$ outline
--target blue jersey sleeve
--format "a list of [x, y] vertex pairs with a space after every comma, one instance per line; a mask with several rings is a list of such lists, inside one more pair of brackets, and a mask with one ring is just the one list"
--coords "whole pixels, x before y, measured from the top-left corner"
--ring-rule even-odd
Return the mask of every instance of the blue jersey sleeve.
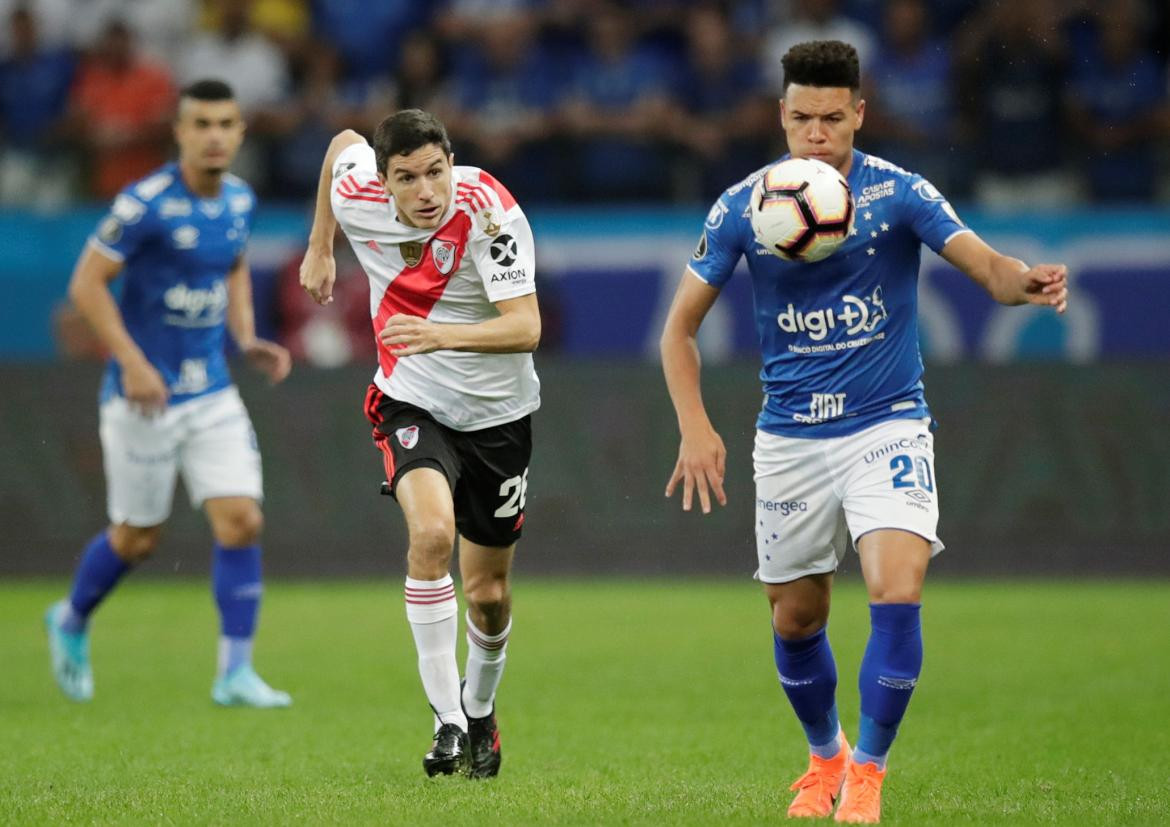
[[703, 281], [713, 287], [720, 288], [729, 280], [743, 251], [736, 221], [745, 221], [730, 211], [726, 194], [718, 199], [712, 207], [704, 224], [703, 231], [689, 263], [689, 268]]
[[939, 253], [948, 241], [957, 234], [970, 231], [961, 220], [946, 198], [927, 180], [919, 175], [912, 175], [910, 186], [903, 194], [903, 206], [907, 213], [910, 225], [917, 236], [936, 253]]
[[107, 215], [100, 221], [90, 240], [110, 257], [119, 261], [124, 261], [138, 250], [154, 229], [155, 217], [148, 205], [129, 191], [125, 191], [116, 196]]

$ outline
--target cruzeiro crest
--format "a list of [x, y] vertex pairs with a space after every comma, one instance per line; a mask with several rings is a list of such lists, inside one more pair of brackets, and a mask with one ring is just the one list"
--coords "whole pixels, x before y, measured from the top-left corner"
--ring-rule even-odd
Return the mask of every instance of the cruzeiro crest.
[[432, 255], [436, 268], [440, 274], [446, 275], [450, 273], [454, 264], [456, 249], [456, 244], [452, 241], [436, 239], [431, 241], [431, 249]]
[[409, 267], [414, 267], [421, 261], [423, 248], [421, 242], [415, 242], [401, 242], [398, 246], [404, 262]]

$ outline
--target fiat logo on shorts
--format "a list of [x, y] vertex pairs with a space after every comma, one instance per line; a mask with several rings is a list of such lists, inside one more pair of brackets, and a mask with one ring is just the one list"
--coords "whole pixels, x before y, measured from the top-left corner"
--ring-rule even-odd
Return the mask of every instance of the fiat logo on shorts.
[[417, 425], [413, 425], [408, 427], [398, 429], [395, 434], [401, 445], [408, 450], [414, 447], [418, 440], [419, 429]]

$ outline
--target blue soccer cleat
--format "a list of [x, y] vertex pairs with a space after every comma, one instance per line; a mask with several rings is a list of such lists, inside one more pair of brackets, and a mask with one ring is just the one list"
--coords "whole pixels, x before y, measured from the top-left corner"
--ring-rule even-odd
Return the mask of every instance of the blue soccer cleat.
[[44, 618], [49, 644], [51, 670], [58, 686], [67, 697], [74, 701], [85, 702], [92, 699], [94, 690], [93, 677], [89, 659], [88, 632], [68, 633], [61, 628], [61, 617], [68, 609], [64, 599], [48, 607]]
[[212, 698], [215, 703], [222, 706], [240, 706], [258, 708], [283, 708], [291, 706], [292, 700], [288, 693], [274, 689], [265, 683], [250, 664], [242, 664], [227, 675], [216, 680], [212, 689]]

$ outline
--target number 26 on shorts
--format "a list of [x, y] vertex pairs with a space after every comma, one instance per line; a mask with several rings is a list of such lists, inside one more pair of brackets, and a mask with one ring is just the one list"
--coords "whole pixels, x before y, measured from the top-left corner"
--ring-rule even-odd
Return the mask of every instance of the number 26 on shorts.
[[494, 513], [495, 518], [505, 518], [515, 516], [525, 507], [527, 487], [527, 478], [528, 470], [526, 467], [523, 474], [505, 480], [500, 486], [499, 495], [506, 500]]

